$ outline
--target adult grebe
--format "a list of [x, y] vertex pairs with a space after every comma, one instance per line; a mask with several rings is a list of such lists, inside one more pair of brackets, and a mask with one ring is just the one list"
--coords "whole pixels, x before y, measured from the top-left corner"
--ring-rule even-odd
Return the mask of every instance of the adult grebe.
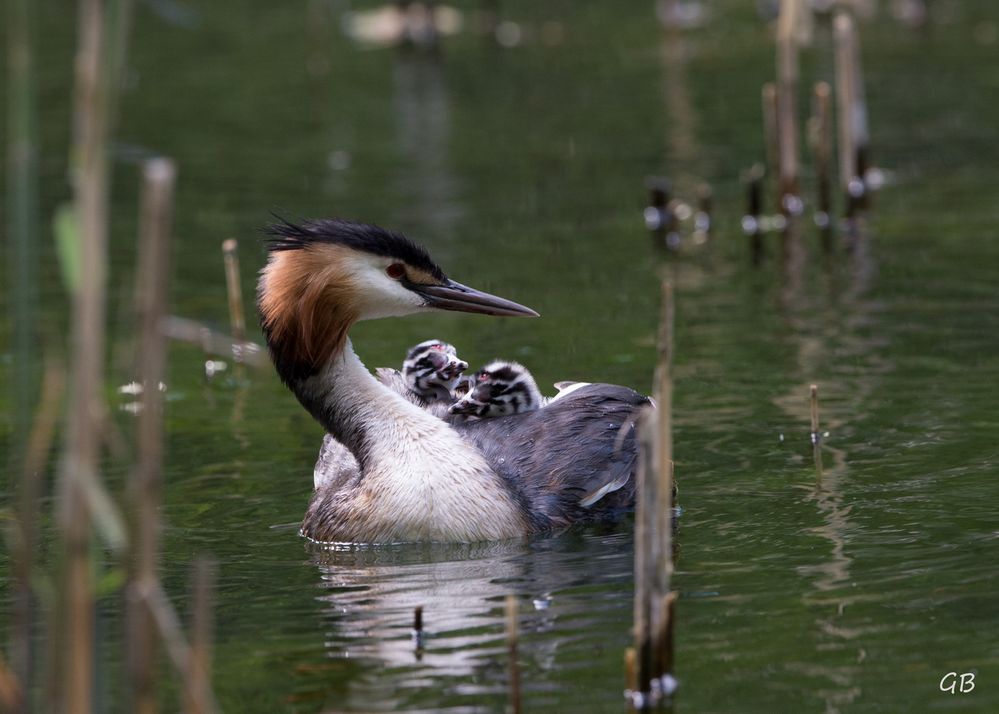
[[537, 316], [531, 309], [450, 281], [424, 250], [401, 235], [374, 226], [330, 219], [270, 225], [269, 257], [258, 282], [258, 305], [263, 331], [278, 374], [312, 416], [353, 453], [360, 468], [314, 492], [302, 526], [302, 534], [316, 541], [377, 543], [408, 541], [467, 542], [502, 539], [563, 527], [578, 521], [605, 517], [633, 503], [636, 450], [633, 423], [637, 408], [649, 400], [625, 387], [592, 384], [554, 401], [543, 410], [458, 425], [446, 424], [379, 383], [356, 357], [347, 334], [357, 320], [412, 314], [429, 310], [453, 310], [503, 316]]

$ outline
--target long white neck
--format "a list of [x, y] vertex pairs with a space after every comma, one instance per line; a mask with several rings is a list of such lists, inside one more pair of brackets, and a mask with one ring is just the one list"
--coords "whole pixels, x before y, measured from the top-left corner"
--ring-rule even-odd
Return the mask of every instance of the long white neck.
[[300, 401], [326, 429], [355, 455], [361, 470], [357, 508], [356, 531], [344, 534], [343, 540], [492, 540], [520, 535], [528, 530], [526, 517], [499, 477], [471, 444], [465, 441], [448, 424], [411, 403], [377, 381], [362, 364], [348, 339], [342, 351], [338, 351], [318, 373], [291, 385]]

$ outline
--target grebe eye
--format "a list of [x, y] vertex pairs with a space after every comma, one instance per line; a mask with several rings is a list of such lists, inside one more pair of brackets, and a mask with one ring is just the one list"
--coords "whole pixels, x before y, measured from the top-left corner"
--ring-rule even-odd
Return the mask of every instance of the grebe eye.
[[393, 263], [388, 266], [385, 271], [390, 278], [397, 280], [402, 278], [406, 273], [404, 265], [400, 263]]

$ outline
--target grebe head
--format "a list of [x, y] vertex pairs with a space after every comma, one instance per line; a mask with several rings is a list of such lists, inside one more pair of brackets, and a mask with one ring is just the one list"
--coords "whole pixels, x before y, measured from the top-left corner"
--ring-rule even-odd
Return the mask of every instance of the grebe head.
[[269, 257], [258, 284], [258, 305], [262, 326], [279, 372], [286, 381], [313, 375], [343, 348], [350, 325], [359, 320], [405, 315], [430, 310], [460, 311], [502, 316], [537, 316], [536, 312], [517, 303], [467, 287], [448, 278], [425, 250], [402, 235], [374, 226], [336, 219], [308, 220], [299, 224], [283, 221], [269, 226]]
[[448, 410], [451, 414], [482, 417], [486, 418], [504, 416], [526, 412], [540, 408], [543, 403], [543, 398], [530, 372], [520, 363], [497, 360], [488, 364], [476, 373], [469, 391]]
[[451, 399], [464, 371], [468, 368], [468, 363], [458, 358], [456, 348], [451, 344], [438, 340], [427, 340], [413, 347], [408, 351], [402, 367], [402, 374], [408, 387], [422, 397], [430, 399]]

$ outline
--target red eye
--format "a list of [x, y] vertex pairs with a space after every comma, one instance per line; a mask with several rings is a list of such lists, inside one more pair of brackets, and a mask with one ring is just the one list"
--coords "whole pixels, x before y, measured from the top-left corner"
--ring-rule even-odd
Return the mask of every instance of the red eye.
[[436, 344], [432, 345], [432, 349], [434, 349], [440, 351], [445, 351], [445, 346], [439, 343], [434, 343]]
[[392, 263], [386, 269], [386, 274], [391, 278], [397, 280], [402, 278], [406, 273], [404, 265], [400, 263]]
[[490, 375], [487, 373], [480, 373], [478, 376], [478, 381], [481, 382], [488, 382], [490, 379]]

